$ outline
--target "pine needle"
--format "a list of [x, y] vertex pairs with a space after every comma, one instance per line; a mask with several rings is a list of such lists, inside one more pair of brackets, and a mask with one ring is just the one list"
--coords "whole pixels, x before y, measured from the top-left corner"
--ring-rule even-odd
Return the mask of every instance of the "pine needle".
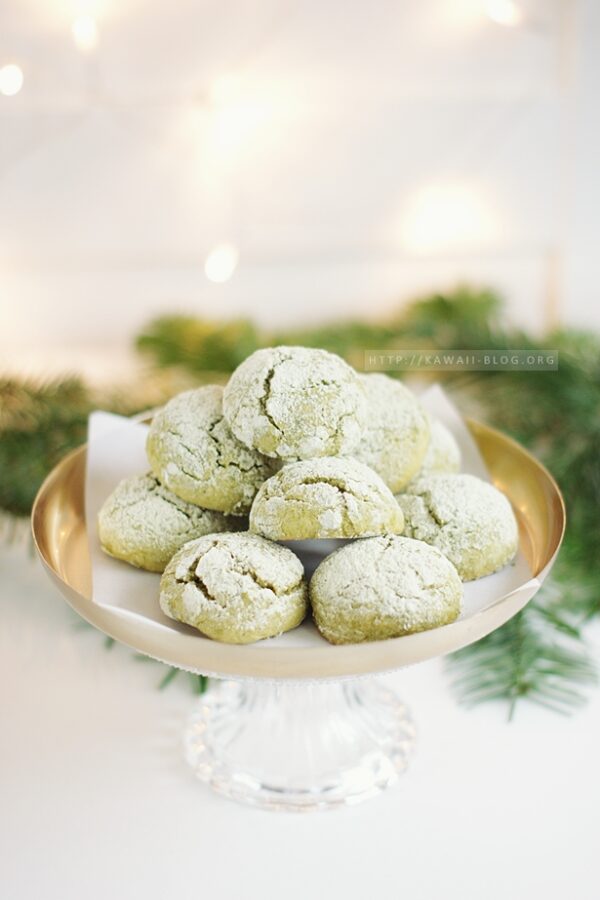
[[564, 714], [573, 710], [585, 703], [586, 695], [582, 688], [597, 684], [597, 671], [591, 657], [576, 628], [572, 628], [555, 613], [550, 614], [538, 604], [531, 604], [502, 627], [481, 640], [461, 650], [449, 657], [448, 662], [454, 689], [459, 699], [468, 707], [488, 700], [508, 702], [508, 714], [511, 719], [517, 703], [524, 698]]
[[179, 673], [180, 670], [176, 668], [169, 668], [166, 672], [164, 676], [161, 680], [158, 686], [161, 691], [170, 684], [176, 677]]
[[[366, 349], [393, 350], [414, 347], [426, 349], [559, 350], [559, 371], [437, 373], [465, 413], [475, 412], [532, 449], [545, 463], [560, 483], [567, 505], [568, 529], [551, 581], [519, 615], [491, 635], [453, 655], [450, 664], [457, 693], [467, 703], [503, 700], [512, 716], [516, 705], [525, 699], [563, 713], [579, 707], [597, 676], [584, 641], [585, 624], [600, 611], [600, 573], [597, 563], [600, 528], [600, 337], [564, 329], [541, 340], [502, 325], [502, 302], [495, 293], [461, 287], [450, 294], [437, 294], [410, 305], [383, 322], [353, 320], [307, 330], [276, 334], [260, 333], [248, 321], [218, 322], [178, 316], [163, 317], [149, 324], [136, 343], [166, 379], [160, 389], [178, 384], [176, 373], [186, 370], [193, 381], [222, 380], [256, 347], [283, 343], [322, 347], [338, 353], [360, 369]], [[5, 515], [0, 523], [5, 539], [12, 531], [5, 517], [28, 516], [33, 498], [44, 476], [67, 450], [84, 440], [88, 413], [95, 406], [131, 413], [157, 404], [157, 392], [145, 379], [142, 393], [132, 398], [129, 391], [98, 399], [78, 378], [42, 383], [0, 379], [0, 511]], [[189, 684], [200, 694], [206, 689], [207, 678], [191, 675]], [[177, 670], [171, 670], [162, 678], [162, 688], [175, 679]]]

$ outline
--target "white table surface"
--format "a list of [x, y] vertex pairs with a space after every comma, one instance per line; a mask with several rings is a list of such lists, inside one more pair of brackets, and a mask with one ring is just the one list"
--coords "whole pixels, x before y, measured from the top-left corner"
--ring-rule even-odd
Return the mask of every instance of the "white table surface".
[[76, 618], [22, 546], [0, 547], [0, 701], [3, 721], [0, 754], [0, 896], [6, 900], [164, 900], [256, 898], [371, 900], [382, 898], [489, 900], [529, 898], [595, 900], [600, 896], [600, 873], [597, 862], [600, 827], [600, 688], [583, 711], [567, 719], [527, 705], [507, 725], [504, 707], [460, 708], [450, 692], [442, 661], [424, 664], [389, 677], [412, 708], [419, 731], [416, 754], [398, 786], [363, 805], [333, 812], [302, 815], [270, 813], [243, 807], [216, 795], [192, 777], [180, 754], [181, 726], [194, 700], [182, 675], [162, 693], [155, 689], [161, 667], [136, 662], [126, 647], [104, 648], [102, 636], [92, 629], [77, 629]]

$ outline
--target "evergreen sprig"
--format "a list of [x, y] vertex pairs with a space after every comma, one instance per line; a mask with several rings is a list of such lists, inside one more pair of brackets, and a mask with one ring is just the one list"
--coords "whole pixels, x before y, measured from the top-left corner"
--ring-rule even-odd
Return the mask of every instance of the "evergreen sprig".
[[67, 379], [37, 384], [29, 381], [22, 382], [12, 379], [0, 379], [0, 509], [14, 516], [25, 516], [29, 514], [37, 490], [48, 471], [73, 447], [85, 441], [88, 415], [93, 407], [89, 391], [79, 379]]
[[[599, 337], [562, 329], [540, 340], [503, 324], [501, 299], [494, 292], [460, 287], [455, 292], [424, 298], [383, 321], [370, 322], [355, 320], [312, 329], [253, 335], [258, 347], [282, 343], [322, 347], [338, 353], [360, 369], [366, 350], [424, 349], [559, 350], [559, 371], [438, 373], [462, 411], [480, 416], [531, 448], [547, 465], [558, 480], [566, 500], [569, 522], [562, 551], [550, 579], [531, 604], [499, 630], [450, 657], [451, 666], [456, 668], [459, 693], [468, 702], [496, 699], [507, 701], [511, 710], [523, 698], [564, 710], [576, 707], [584, 695], [581, 688], [592, 682], [596, 674], [581, 632], [582, 624], [600, 610], [600, 578], [596, 560], [600, 539], [600, 343]], [[177, 346], [175, 320], [170, 319], [167, 329], [159, 321], [146, 331], [152, 333], [152, 351], [158, 364], [190, 366], [197, 372], [204, 364], [197, 361], [206, 355], [207, 323], [200, 323], [193, 334], [182, 319], [186, 345]], [[229, 356], [222, 368], [228, 373], [235, 362]], [[225, 334], [233, 326], [223, 325]]]
[[[439, 294], [420, 300], [384, 321], [368, 322], [357, 320], [276, 334], [262, 333], [244, 320], [223, 323], [179, 316], [164, 317], [149, 324], [136, 343], [167, 381], [162, 384], [163, 397], [182, 388], [171, 373], [188, 371], [191, 383], [223, 379], [255, 348], [281, 343], [323, 347], [337, 353], [361, 369], [365, 350], [420, 349], [559, 350], [559, 371], [438, 373], [462, 411], [483, 417], [532, 449], [548, 466], [560, 484], [567, 504], [568, 526], [562, 550], [551, 577], [532, 603], [498, 631], [450, 657], [458, 692], [469, 703], [495, 699], [507, 701], [511, 710], [523, 698], [563, 711], [577, 707], [596, 674], [581, 631], [587, 620], [600, 611], [600, 574], [596, 565], [600, 538], [600, 338], [563, 329], [540, 340], [503, 324], [502, 303], [495, 293], [462, 287], [450, 294]], [[88, 411], [97, 405], [127, 414], [157, 404], [160, 393], [146, 385], [140, 396], [133, 398], [129, 390], [121, 396], [97, 398], [81, 381], [73, 379], [42, 385], [0, 380], [0, 510], [13, 515], [26, 515], [41, 480], [61, 455], [84, 439]]]
[[139, 380], [139, 384], [104, 390], [93, 389], [79, 378], [69, 377], [49, 380], [4, 378], [0, 377], [0, 512], [11, 517], [29, 517], [34, 498], [46, 475], [66, 453], [85, 442], [90, 411], [98, 408], [124, 415], [132, 415], [164, 402], [175, 392], [189, 385], [189, 380], [154, 374]]
[[453, 685], [462, 701], [468, 705], [495, 700], [508, 701], [510, 719], [518, 702], [522, 697], [561, 713], [567, 713], [583, 704], [586, 698], [581, 688], [597, 682], [596, 670], [583, 642], [580, 631], [567, 620], [563, 620], [557, 611], [544, 608], [539, 601], [531, 603], [503, 626], [483, 639], [453, 655]]
[[260, 346], [260, 338], [254, 326], [246, 320], [235, 320], [225, 323], [185, 316], [163, 316], [150, 323], [136, 339], [136, 348], [151, 357], [159, 367], [180, 366], [195, 374], [230, 372]]

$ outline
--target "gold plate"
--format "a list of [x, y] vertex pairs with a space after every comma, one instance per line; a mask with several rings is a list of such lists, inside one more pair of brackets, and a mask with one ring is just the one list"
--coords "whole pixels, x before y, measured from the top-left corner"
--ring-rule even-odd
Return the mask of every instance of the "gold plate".
[[[82, 446], [69, 454], [53, 469], [40, 488], [32, 510], [32, 531], [37, 551], [50, 577], [70, 604], [80, 615], [105, 633], [143, 653], [184, 669], [222, 677], [310, 679], [338, 678], [392, 670], [456, 650], [490, 633], [518, 612], [532, 596], [530, 592], [514, 591], [479, 612], [437, 629], [384, 641], [354, 645], [302, 647], [266, 647], [264, 642], [243, 646], [218, 643], [192, 633], [162, 632], [146, 620], [136, 621], [95, 603], [91, 600], [91, 569], [84, 511], [86, 448]], [[545, 468], [518, 443], [491, 427], [468, 419], [468, 424], [495, 484], [511, 501], [519, 521], [522, 549], [535, 575], [542, 581], [556, 557], [565, 530], [565, 508], [558, 486]]]

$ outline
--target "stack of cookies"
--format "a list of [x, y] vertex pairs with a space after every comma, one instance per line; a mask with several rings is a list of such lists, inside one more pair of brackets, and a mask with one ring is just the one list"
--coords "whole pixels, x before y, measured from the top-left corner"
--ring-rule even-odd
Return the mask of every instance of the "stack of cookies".
[[[518, 539], [517, 523], [508, 500], [490, 484], [459, 472], [461, 455], [451, 432], [426, 414], [415, 396], [398, 381], [381, 374], [361, 375], [337, 356], [320, 349], [277, 347], [256, 351], [236, 369], [225, 388], [211, 384], [176, 396], [153, 418], [146, 444], [151, 473], [122, 481], [100, 510], [99, 531], [102, 547], [108, 554], [149, 571], [161, 572], [160, 605], [165, 614], [216, 640], [245, 644], [295, 628], [311, 610], [319, 631], [332, 643], [350, 643], [395, 637], [447, 624], [460, 614], [463, 582], [493, 573], [514, 558]], [[288, 542], [341, 537], [349, 542], [323, 560], [307, 585], [303, 565]]]

